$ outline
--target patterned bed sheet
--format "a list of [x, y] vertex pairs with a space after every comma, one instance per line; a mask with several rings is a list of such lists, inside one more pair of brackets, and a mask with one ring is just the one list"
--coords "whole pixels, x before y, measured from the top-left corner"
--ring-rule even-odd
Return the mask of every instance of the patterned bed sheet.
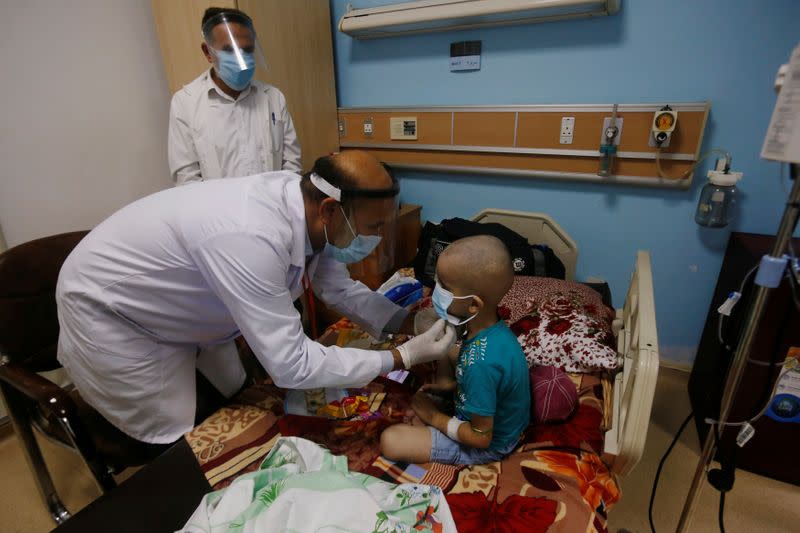
[[[185, 436], [214, 490], [227, 486], [238, 476], [255, 469], [279, 436], [301, 436], [325, 446], [335, 454], [348, 456], [349, 468], [389, 481], [433, 484], [445, 491], [459, 530], [463, 532], [576, 531], [605, 532], [607, 511], [620, 499], [620, 491], [613, 475], [601, 459], [604, 433], [604, 378], [599, 374], [569, 374], [579, 392], [579, 403], [572, 417], [564, 423], [552, 425], [530, 425], [517, 450], [501, 462], [467, 467], [436, 464], [416, 464], [394, 463], [379, 455], [379, 437], [382, 430], [394, 423], [419, 423], [410, 407], [412, 389], [380, 376], [368, 386], [369, 391], [388, 393], [380, 408], [381, 417], [375, 420], [354, 422], [283, 414], [285, 392], [267, 381], [249, 388]], [[320, 341], [329, 344], [369, 346], [368, 336], [344, 318], [327, 330]], [[432, 378], [433, 366], [424, 366], [413, 369], [421, 383]], [[373, 344], [374, 349], [387, 347]]]

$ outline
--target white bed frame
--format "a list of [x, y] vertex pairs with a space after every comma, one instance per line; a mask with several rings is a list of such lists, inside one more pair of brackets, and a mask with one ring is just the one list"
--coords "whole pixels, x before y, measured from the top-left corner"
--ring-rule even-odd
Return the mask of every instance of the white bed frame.
[[[641, 458], [645, 444], [659, 366], [659, 357], [650, 255], [648, 251], [638, 251], [634, 268], [623, 308], [617, 310], [617, 316], [613, 326], [617, 341], [621, 369], [613, 377], [612, 426], [605, 434], [604, 458], [617, 476], [625, 476], [632, 470]], [[501, 223], [528, 239], [530, 243], [543, 243], [551, 247], [564, 264], [567, 279], [574, 280], [578, 251], [577, 244], [550, 216], [539, 213], [503, 210], [497, 209], [485, 209], [474, 216], [472, 220], [484, 223], [493, 222]]]

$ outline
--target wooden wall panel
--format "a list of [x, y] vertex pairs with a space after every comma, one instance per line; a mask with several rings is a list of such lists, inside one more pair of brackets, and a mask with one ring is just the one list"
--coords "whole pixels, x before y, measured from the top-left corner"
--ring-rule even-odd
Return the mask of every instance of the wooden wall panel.
[[209, 6], [236, 8], [236, 0], [152, 0], [151, 4], [157, 33], [159, 38], [164, 66], [170, 92], [173, 93], [197, 77], [210, 66], [201, 50], [202, 39], [201, 32], [202, 15]]
[[303, 168], [309, 170], [317, 157], [338, 151], [337, 114], [329, 3], [317, 0], [238, 0], [238, 6], [253, 19], [260, 44], [265, 54], [268, 65], [267, 72], [258, 70], [256, 76], [261, 80], [278, 87], [284, 94], [301, 144]]
[[507, 112], [469, 112], [467, 113], [454, 113], [454, 131], [453, 136], [455, 145], [470, 146], [481, 146], [514, 147], [514, 130], [515, 114]]
[[[339, 116], [347, 131], [339, 140], [343, 149], [359, 148], [372, 149], [384, 162], [420, 166], [432, 165], [532, 171], [557, 174], [581, 174], [585, 176], [562, 176], [584, 179], [597, 173], [600, 163], [599, 150], [604, 119], [612, 114], [610, 110], [598, 110], [598, 106], [560, 106], [554, 110], [552, 106], [520, 106], [520, 108], [469, 108], [373, 109], [340, 109]], [[651, 122], [657, 106], [622, 106], [618, 114], [624, 121], [618, 150], [624, 157], [616, 157], [614, 176], [635, 178], [632, 182], [659, 178], [655, 160], [656, 148], [649, 146]], [[661, 152], [667, 156], [675, 155], [677, 159], [662, 159], [662, 167], [666, 181], [653, 182], [662, 185], [669, 184], [669, 179], [682, 174], [691, 168], [699, 153], [709, 109], [708, 103], [674, 105], [678, 112], [678, 126], [672, 137], [670, 146]], [[392, 141], [389, 137], [388, 124], [391, 116], [417, 116], [419, 140], [415, 141]], [[573, 143], [560, 144], [561, 119], [567, 115], [575, 118]], [[363, 134], [363, 120], [368, 117], [373, 120], [374, 132], [370, 138]], [[688, 187], [690, 180], [680, 180], [680, 185]]]
[[[345, 121], [345, 135], [339, 138], [340, 143], [355, 142], [373, 144], [380, 144], [395, 143], [404, 145], [423, 144], [450, 144], [451, 114], [447, 113], [413, 112], [395, 113], [390, 116], [415, 116], [418, 120], [418, 140], [394, 141], [390, 140], [389, 123], [390, 114], [385, 113], [359, 112], [341, 114], [340, 119]], [[365, 119], [373, 119], [373, 136], [364, 136], [363, 131], [363, 124]]]
[[597, 149], [597, 139], [594, 135], [590, 135], [590, 128], [586, 127], [585, 121], [594, 119], [597, 113], [586, 113], [576, 117], [573, 142], [571, 145], [563, 145], [559, 143], [561, 120], [563, 116], [575, 116], [575, 114], [546, 112], [536, 113], [519, 113], [517, 139], [517, 147], [531, 148], [568, 149]]
[[[604, 118], [610, 117], [610, 113], [584, 112], [571, 115], [565, 112], [534, 112], [532, 113], [520, 113], [517, 137], [517, 147], [558, 149], [597, 150], [600, 142]], [[648, 146], [649, 134], [653, 113], [630, 112], [617, 114], [624, 119], [619, 148], [620, 151], [630, 151], [655, 152], [655, 148]], [[705, 112], [679, 112], [678, 121], [679, 125], [672, 137], [670, 145], [663, 153], [689, 153], [694, 154], [698, 146], [705, 120]], [[575, 116], [574, 136], [572, 145], [561, 145], [559, 136], [561, 120], [565, 116]]]
[[[699, 147], [705, 125], [706, 114], [701, 112], [678, 112], [678, 125], [670, 141], [670, 146], [663, 151], [666, 153], [696, 153]], [[656, 152], [655, 148], [648, 146], [648, 135], [626, 135], [626, 131], [636, 132], [649, 131], [652, 123], [653, 114], [634, 113], [627, 114], [624, 122], [620, 150], [627, 151], [635, 151]]]

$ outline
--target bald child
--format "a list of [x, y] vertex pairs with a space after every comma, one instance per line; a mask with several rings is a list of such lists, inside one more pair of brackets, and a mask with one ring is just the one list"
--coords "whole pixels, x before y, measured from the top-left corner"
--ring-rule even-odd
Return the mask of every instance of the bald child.
[[[454, 361], [446, 359], [439, 362], [440, 370], [436, 383], [424, 386], [412, 399], [412, 408], [426, 426], [394, 425], [381, 434], [381, 452], [391, 460], [417, 463], [434, 462], [450, 464], [482, 464], [501, 460], [515, 449], [530, 420], [530, 386], [527, 362], [516, 337], [497, 315], [497, 305], [512, 286], [514, 274], [509, 253], [502, 241], [492, 236], [475, 236], [458, 240], [445, 249], [438, 259], [433, 302], [438, 315], [455, 326], [466, 326], [466, 337]], [[425, 390], [454, 391], [455, 416], [450, 416], [440, 411]]]

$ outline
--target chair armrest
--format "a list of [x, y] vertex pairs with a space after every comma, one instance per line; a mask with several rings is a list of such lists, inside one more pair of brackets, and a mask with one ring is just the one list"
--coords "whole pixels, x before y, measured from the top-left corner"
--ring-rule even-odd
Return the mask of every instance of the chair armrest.
[[44, 412], [54, 415], [85, 458], [93, 458], [97, 454], [95, 445], [88, 430], [81, 419], [76, 401], [62, 388], [40, 375], [12, 362], [0, 366], [0, 380], [21, 394], [37, 403]]
[[77, 415], [77, 407], [74, 401], [65, 390], [44, 377], [12, 362], [0, 366], [0, 379], [7, 384], [37, 403], [44, 409], [51, 412], [60, 418], [64, 417], [71, 418]]

